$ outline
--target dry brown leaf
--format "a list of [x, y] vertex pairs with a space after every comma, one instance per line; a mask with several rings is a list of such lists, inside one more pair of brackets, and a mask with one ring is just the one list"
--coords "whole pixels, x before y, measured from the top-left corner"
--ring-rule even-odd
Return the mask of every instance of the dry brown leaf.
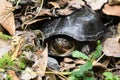
[[32, 67], [32, 68], [40, 74], [40, 76], [44, 76], [44, 74], [46, 70], [47, 63], [48, 59], [48, 47], [46, 47], [43, 51], [43, 52], [40, 51], [39, 55], [37, 52], [35, 62]]
[[53, 7], [56, 8], [60, 8], [59, 4], [55, 2], [49, 2], [48, 5]]
[[63, 9], [57, 10], [57, 14], [60, 15], [71, 15], [69, 14], [73, 13], [74, 10], [71, 10], [67, 8], [65, 9]]
[[60, 6], [61, 7], [65, 7], [65, 5], [67, 5], [69, 0], [57, 0], [57, 1]]
[[60, 70], [60, 71], [64, 71], [72, 69], [76, 67], [76, 66], [77, 65], [73, 64], [64, 63], [64, 65]]
[[69, 0], [68, 2], [68, 6], [66, 7], [71, 7], [76, 9], [80, 9], [81, 7], [85, 5], [85, 2], [81, 0]]
[[39, 16], [46, 16], [44, 15], [52, 16], [51, 11], [50, 13], [50, 9], [45, 9], [43, 7], [38, 15]]
[[87, 62], [83, 60], [78, 60], [80, 59], [74, 61], [75, 64], [85, 64]]
[[106, 0], [85, 0], [90, 7], [94, 10], [102, 9], [100, 8], [108, 1]]
[[17, 76], [15, 72], [13, 70], [9, 70], [7, 71], [8, 73], [12, 78], [12, 80], [20, 80]]
[[103, 45], [103, 51], [106, 56], [120, 57], [120, 45], [119, 40], [120, 42], [120, 36], [115, 37], [106, 39]]
[[120, 6], [118, 5], [111, 6], [108, 4], [106, 4], [102, 10], [105, 14], [110, 15], [116, 16], [120, 16]]
[[24, 41], [24, 39], [19, 36], [14, 36], [14, 39], [11, 43], [12, 49], [11, 49], [13, 53], [11, 57], [13, 61], [15, 59], [17, 59], [15, 58], [19, 55], [19, 51]]
[[10, 3], [5, 0], [0, 0], [0, 22], [3, 27], [12, 35], [16, 34], [15, 33], [15, 25], [14, 16], [12, 11], [13, 9], [11, 8], [13, 8], [11, 3]]
[[74, 60], [70, 58], [64, 58], [64, 62], [70, 63], [68, 62], [73, 62]]

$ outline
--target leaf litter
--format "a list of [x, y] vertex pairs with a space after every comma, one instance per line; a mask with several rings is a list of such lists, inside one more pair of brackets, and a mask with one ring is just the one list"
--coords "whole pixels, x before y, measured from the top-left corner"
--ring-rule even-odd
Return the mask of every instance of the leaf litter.
[[[78, 9], [79, 9], [83, 6], [85, 6], [89, 5], [90, 8], [94, 10], [99, 10], [108, 16], [110, 15], [115, 16], [119, 16], [119, 1], [109, 0], [107, 4], [107, 0], [83, 0], [85, 1], [79, 0], [63, 0], [51, 1], [53, 0], [44, 1], [44, 5], [42, 0], [20, 0], [20, 2], [16, 0], [8, 0], [10, 1], [5, 0], [1, 0], [0, 3], [0, 9], [1, 7], [0, 16], [0, 23], [4, 29], [6, 29], [9, 33], [9, 34], [4, 31], [5, 30], [0, 30], [1, 32], [5, 34], [12, 35], [12, 39], [7, 37], [7, 40], [1, 39], [1, 36], [0, 39], [0, 49], [1, 55], [0, 55], [2, 60], [6, 60], [7, 66], [4, 67], [6, 68], [2, 68], [3, 66], [0, 69], [1, 73], [3, 71], [3, 74], [0, 74], [0, 79], [4, 79], [8, 78], [4, 76], [8, 75], [7, 76], [9, 75], [13, 80], [42, 80], [43, 78], [47, 80], [58, 80], [58, 79], [62, 80], [66, 80], [68, 76], [62, 75], [67, 71], [69, 71], [65, 74], [69, 74], [69, 72], [80, 67], [78, 66], [86, 64], [86, 60], [81, 59], [67, 58], [61, 57], [64, 59], [60, 62], [59, 59], [54, 59], [54, 57], [49, 57], [48, 52], [48, 46], [45, 44], [43, 44], [44, 36], [43, 38], [42, 32], [38, 30], [37, 35], [35, 30], [31, 30], [29, 29], [30, 25], [33, 25], [43, 21], [47, 19], [51, 19], [53, 17], [67, 16], [73, 13]], [[105, 70], [114, 72], [114, 74], [119, 74], [119, 67], [120, 59], [119, 61], [120, 54], [119, 56], [120, 51], [119, 38], [119, 24], [118, 26], [117, 32], [118, 32], [117, 36], [112, 36], [111, 38], [107, 38], [106, 40], [102, 42], [103, 44], [103, 55], [99, 59], [94, 61], [96, 63], [93, 65], [93, 69], [96, 73], [95, 72], [96, 79], [98, 79], [103, 80], [103, 76], [101, 75]], [[9, 60], [13, 62], [9, 62], [9, 66], [8, 63], [6, 59], [11, 59]], [[8, 56], [4, 56], [6, 53], [10, 55]], [[99, 70], [102, 70], [100, 74]], [[90, 55], [86, 58], [88, 59]], [[111, 13], [111, 9], [113, 10]], [[7, 73], [4, 72], [5, 70]]]

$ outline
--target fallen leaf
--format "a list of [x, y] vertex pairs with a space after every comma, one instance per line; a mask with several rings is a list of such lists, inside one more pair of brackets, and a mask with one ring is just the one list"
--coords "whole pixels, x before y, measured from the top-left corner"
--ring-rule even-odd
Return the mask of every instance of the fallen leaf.
[[[13, 53], [11, 57], [13, 61], [15, 58], [16, 60], [16, 58], [19, 54], [20, 56], [19, 51], [24, 41], [24, 39], [22, 37], [18, 36], [14, 36], [14, 39], [11, 43], [12, 49], [11, 49]], [[15, 44], [15, 42], [16, 42], [16, 43]]]
[[48, 5], [53, 7], [54, 8], [58, 8], [59, 10], [60, 7], [58, 3], [54, 2], [49, 2]]
[[65, 5], [67, 5], [69, 0], [57, 0], [57, 1], [61, 8], [62, 6], [62, 8], [65, 7]]
[[38, 15], [39, 16], [46, 16], [44, 15], [52, 16], [51, 11], [50, 13], [50, 9], [45, 9], [43, 7]]
[[64, 66], [59, 70], [62, 71], [66, 71], [72, 69], [73, 69], [77, 66], [74, 64], [72, 64], [64, 63]]
[[26, 67], [24, 71], [21, 73], [21, 78], [20, 76], [21, 80], [30, 80], [36, 78], [34, 77], [38, 77], [37, 76], [36, 72], [35, 74], [32, 68], [28, 67]]
[[65, 9], [61, 9], [56, 11], [58, 12], [55, 14], [60, 15], [69, 15], [75, 11], [73, 10], [71, 10], [67, 8]]
[[70, 58], [64, 58], [64, 62], [70, 63], [68, 62], [73, 62], [74, 60]]
[[13, 9], [11, 8], [13, 8], [11, 3], [5, 0], [0, 0], [0, 22], [3, 27], [12, 35], [16, 34], [15, 33], [15, 24], [13, 12], [12, 13]]
[[66, 7], [70, 8], [73, 7], [71, 8], [79, 9], [83, 6], [85, 6], [85, 2], [81, 0], [69, 0], [68, 2], [68, 6]]
[[116, 16], [120, 16], [120, 6], [118, 5], [110, 6], [109, 4], [105, 4], [104, 8], [102, 10], [105, 14], [110, 15]]
[[85, 0], [90, 7], [94, 10], [98, 10], [102, 8], [101, 7], [108, 1], [106, 0]]
[[115, 36], [117, 37], [114, 37], [106, 39], [104, 43], [103, 44], [103, 51], [106, 56], [120, 57], [120, 41], [119, 43], [120, 39], [120, 36]]
[[47, 47], [42, 51], [44, 52], [39, 51], [42, 52], [38, 54], [38, 52], [36, 55], [35, 62], [32, 67], [34, 70], [40, 74], [40, 76], [44, 76], [44, 74], [46, 70], [48, 58], [48, 47]]

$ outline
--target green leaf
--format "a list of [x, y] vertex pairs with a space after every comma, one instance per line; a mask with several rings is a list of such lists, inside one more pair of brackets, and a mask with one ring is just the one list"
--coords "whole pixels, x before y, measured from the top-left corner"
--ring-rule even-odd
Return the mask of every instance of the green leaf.
[[82, 66], [85, 68], [85, 71], [92, 69], [92, 67], [93, 67], [91, 62], [86, 62], [86, 64]]
[[102, 50], [102, 44], [101, 46], [100, 42], [99, 40], [97, 44], [96, 51], [94, 52], [92, 52], [92, 56], [90, 58], [90, 62], [93, 62], [96, 58], [100, 57]]
[[112, 77], [114, 75], [110, 72], [105, 72], [102, 74], [106, 77]]
[[1, 59], [0, 57], [0, 68], [9, 68], [9, 67], [14, 65], [14, 63], [11, 58], [11, 56], [7, 53], [8, 54], [4, 54], [2, 57]]
[[6, 40], [11, 39], [11, 36], [3, 34], [4, 33], [0, 32], [0, 39], [2, 39]]
[[80, 80], [74, 76], [70, 76], [69, 78], [68, 76], [68, 80]]
[[94, 77], [84, 77], [83, 80], [95, 80]]
[[113, 79], [114, 80], [120, 80], [119, 76], [116, 75], [112, 77]]
[[112, 77], [106, 77], [105, 80], [113, 80]]
[[72, 75], [75, 75], [76, 77], [80, 77], [84, 75], [84, 73], [91, 69], [92, 69], [92, 63], [90, 62], [86, 62], [86, 64], [82, 65], [81, 65], [79, 69], [72, 72]]
[[73, 51], [72, 54], [72, 56], [76, 58], [80, 58], [88, 60], [90, 58], [88, 56], [83, 53], [76, 50], [77, 51]]
[[81, 70], [80, 69], [72, 71], [72, 75], [73, 75], [78, 78], [79, 78], [84, 74], [84, 70], [82, 68]]

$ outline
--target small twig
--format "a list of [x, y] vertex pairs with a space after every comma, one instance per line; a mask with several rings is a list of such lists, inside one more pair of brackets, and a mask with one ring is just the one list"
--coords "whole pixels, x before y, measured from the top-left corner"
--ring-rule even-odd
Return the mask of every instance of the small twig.
[[[26, 21], [22, 24], [22, 27], [23, 29], [24, 25], [28, 23], [34, 19], [38, 16], [42, 8], [43, 4], [43, 2], [45, 1], [41, 0], [41, 4], [39, 8], [38, 7], [38, 11], [36, 15], [32, 18]], [[36, 10], [37, 12], [37, 9]], [[27, 25], [26, 26], [27, 28]]]

